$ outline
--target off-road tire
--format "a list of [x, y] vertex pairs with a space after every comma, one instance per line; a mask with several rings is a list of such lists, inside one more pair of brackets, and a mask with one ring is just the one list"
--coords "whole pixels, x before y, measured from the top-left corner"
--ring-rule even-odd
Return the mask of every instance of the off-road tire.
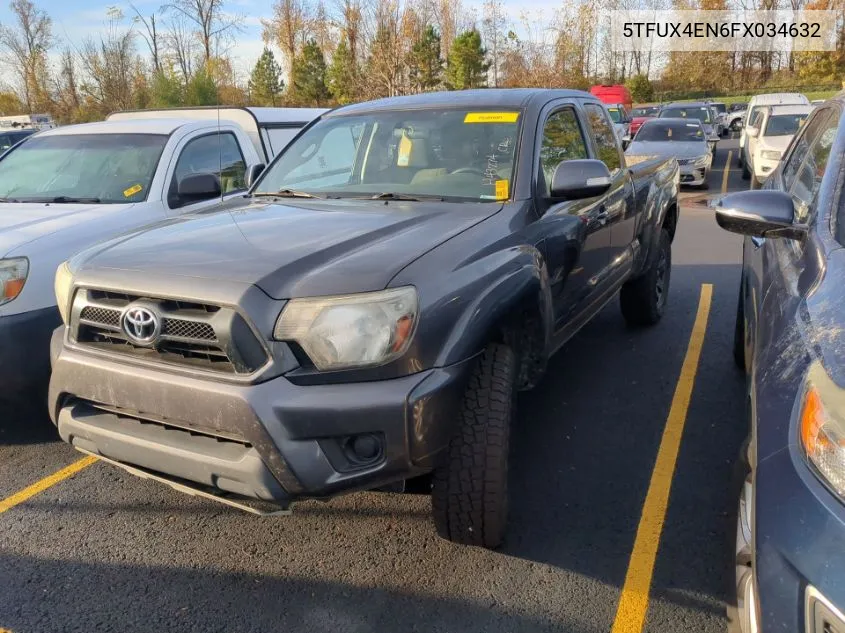
[[660, 232], [657, 251], [645, 273], [637, 278], [627, 282], [622, 287], [620, 293], [620, 305], [623, 316], [629, 325], [638, 326], [650, 326], [659, 322], [664, 312], [668, 297], [669, 285], [671, 274], [671, 239], [668, 232], [664, 227]]
[[510, 347], [502, 344], [490, 344], [483, 352], [473, 370], [464, 394], [456, 431], [451, 439], [444, 461], [433, 473], [432, 494], [432, 514], [438, 534], [445, 539], [461, 544], [495, 548], [503, 542], [506, 529], [508, 506], [508, 459], [510, 426], [514, 411], [516, 371], [516, 358]]

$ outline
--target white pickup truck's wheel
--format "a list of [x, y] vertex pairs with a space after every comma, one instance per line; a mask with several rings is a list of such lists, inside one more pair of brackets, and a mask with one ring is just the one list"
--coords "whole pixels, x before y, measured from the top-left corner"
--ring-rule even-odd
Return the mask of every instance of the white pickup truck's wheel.
[[432, 498], [433, 517], [439, 535], [456, 543], [494, 548], [502, 543], [506, 531], [508, 503], [508, 468], [509, 434], [514, 405], [516, 362], [513, 351], [504, 344], [490, 344], [481, 355], [469, 379], [455, 432], [451, 440], [445, 460], [433, 473]]

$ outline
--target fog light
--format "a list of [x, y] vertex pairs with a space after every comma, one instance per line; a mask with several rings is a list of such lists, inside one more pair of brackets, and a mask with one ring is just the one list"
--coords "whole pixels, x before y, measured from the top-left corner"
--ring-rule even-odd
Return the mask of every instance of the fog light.
[[373, 460], [379, 456], [381, 451], [381, 446], [378, 438], [371, 434], [357, 436], [351, 439], [350, 444], [350, 448], [356, 459], [362, 462], [368, 462]]

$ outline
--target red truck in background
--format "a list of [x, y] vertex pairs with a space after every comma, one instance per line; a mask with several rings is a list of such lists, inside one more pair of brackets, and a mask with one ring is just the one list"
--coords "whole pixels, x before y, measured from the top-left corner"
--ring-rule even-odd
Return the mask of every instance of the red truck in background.
[[590, 88], [590, 93], [597, 97], [601, 101], [606, 104], [622, 104], [629, 113], [633, 106], [632, 96], [629, 90], [623, 85], [597, 85]]

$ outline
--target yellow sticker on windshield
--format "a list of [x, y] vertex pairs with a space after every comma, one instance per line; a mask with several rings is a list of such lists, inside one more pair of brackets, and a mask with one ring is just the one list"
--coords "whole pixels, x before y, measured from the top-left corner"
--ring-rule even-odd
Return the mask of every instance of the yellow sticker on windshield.
[[124, 197], [128, 198], [140, 192], [143, 188], [141, 184], [137, 184], [123, 191]]
[[517, 122], [519, 114], [518, 112], [470, 112], [465, 115], [464, 123], [513, 123]]
[[399, 167], [408, 167], [410, 164], [410, 159], [413, 148], [413, 141], [403, 134], [399, 143], [397, 165]]
[[495, 196], [497, 200], [507, 200], [509, 197], [509, 182], [507, 179], [495, 180]]

